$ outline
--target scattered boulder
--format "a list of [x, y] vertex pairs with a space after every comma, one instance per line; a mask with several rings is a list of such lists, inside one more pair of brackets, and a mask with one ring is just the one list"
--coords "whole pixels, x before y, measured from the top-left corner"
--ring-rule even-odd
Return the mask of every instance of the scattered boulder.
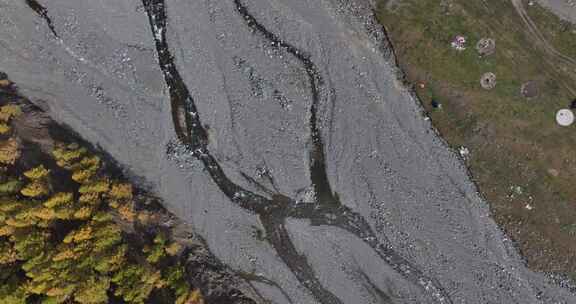
[[559, 175], [559, 171], [557, 169], [551, 168], [547, 170], [548, 174], [552, 176], [553, 177], [558, 177]]
[[481, 78], [480, 83], [483, 89], [489, 90], [493, 89], [496, 85], [496, 76], [494, 73], [490, 72], [483, 74]]
[[495, 40], [491, 38], [481, 38], [476, 45], [476, 48], [480, 56], [487, 56], [492, 55], [495, 51], [496, 47]]
[[539, 93], [539, 89], [538, 84], [536, 81], [529, 81], [522, 84], [521, 89], [521, 95], [526, 98], [530, 99], [531, 98], [537, 97]]

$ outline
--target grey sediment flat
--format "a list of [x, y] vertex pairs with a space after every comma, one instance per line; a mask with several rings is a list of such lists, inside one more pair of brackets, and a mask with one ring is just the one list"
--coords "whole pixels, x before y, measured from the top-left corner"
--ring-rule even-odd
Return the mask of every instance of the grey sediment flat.
[[[283, 226], [293, 247], [307, 260], [301, 273], [288, 266], [271, 243], [258, 235], [267, 228], [264, 217], [242, 208], [222, 192], [207, 168], [182, 145], [174, 129], [170, 93], [158, 61], [158, 35], [165, 35], [173, 62], [193, 100], [209, 139], [207, 149], [230, 181], [249, 192], [270, 198], [269, 190], [302, 207], [311, 202], [312, 185], [310, 150], [315, 146], [310, 129], [312, 86], [302, 59], [251, 27], [233, 0], [166, 1], [167, 26], [156, 32], [152, 31], [145, 2], [134, 0], [54, 0], [41, 2], [53, 26], [53, 33], [44, 19], [22, 1], [0, 0], [0, 68], [18, 85], [22, 93], [95, 144], [100, 145], [163, 198], [169, 210], [188, 223], [205, 238], [212, 252], [232, 269], [264, 278], [251, 284], [265, 298], [280, 303], [575, 303], [576, 297], [544, 275], [529, 271], [510, 242], [491, 219], [487, 203], [479, 196], [460, 159], [437, 136], [411, 93], [397, 80], [397, 69], [384, 35], [373, 19], [370, 1], [302, 0], [241, 1], [255, 20], [269, 32], [307, 56], [322, 80], [316, 119], [323, 144], [328, 183], [340, 202], [368, 223], [377, 240], [363, 239], [338, 225], [315, 225], [314, 218], [287, 218]], [[404, 258], [410, 268], [433, 282], [414, 282], [414, 278], [374, 251], [374, 242]], [[314, 284], [299, 279], [308, 270], [315, 274]], [[317, 294], [324, 292], [333, 295], [335, 300], [319, 299]], [[305, 286], [319, 286], [316, 294]], [[444, 293], [433, 292], [439, 286]]]
[[576, 24], [576, 0], [537, 0], [541, 5], [549, 9], [561, 18]]

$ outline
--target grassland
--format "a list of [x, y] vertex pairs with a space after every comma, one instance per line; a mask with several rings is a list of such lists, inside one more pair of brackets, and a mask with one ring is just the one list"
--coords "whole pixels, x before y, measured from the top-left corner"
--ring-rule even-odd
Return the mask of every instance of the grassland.
[[538, 5], [534, 5], [532, 6], [527, 6], [527, 11], [530, 17], [536, 22], [548, 41], [559, 51], [563, 54], [576, 59], [576, 25], [564, 20], [559, 20], [549, 11]]
[[[488, 200], [496, 220], [516, 242], [531, 268], [576, 277], [576, 188], [572, 183], [576, 178], [576, 127], [559, 127], [555, 121], [555, 114], [558, 109], [569, 107], [576, 91], [576, 74], [573, 68], [546, 50], [547, 45], [565, 56], [576, 58], [576, 29], [537, 5], [524, 7], [549, 45], [537, 40], [524, 23], [511, 1], [490, 0], [476, 1], [461, 0], [395, 1], [380, 0], [377, 16], [388, 32], [401, 67], [414, 87], [436, 128], [454, 148], [467, 147], [470, 152], [467, 163], [482, 193]], [[480, 57], [475, 48], [476, 41], [485, 37], [496, 39], [496, 52], [492, 55]], [[497, 75], [497, 86], [492, 90], [483, 90], [479, 82], [481, 75], [490, 71]], [[539, 94], [533, 98], [525, 98], [521, 93], [521, 85], [529, 80], [537, 83]], [[457, 34], [467, 37], [467, 48], [461, 52], [451, 48], [450, 43]], [[442, 108], [432, 107], [431, 100], [437, 100]]]

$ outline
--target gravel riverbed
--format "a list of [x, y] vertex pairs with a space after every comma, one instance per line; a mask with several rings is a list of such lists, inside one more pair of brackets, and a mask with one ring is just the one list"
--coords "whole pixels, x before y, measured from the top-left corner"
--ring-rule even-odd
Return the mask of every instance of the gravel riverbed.
[[[386, 37], [372, 16], [372, 2], [335, 0], [234, 0], [162, 1], [62, 0], [40, 1], [45, 10], [35, 11], [24, 1], [0, 0], [0, 68], [18, 85], [21, 92], [52, 115], [110, 153], [138, 179], [165, 200], [167, 207], [206, 239], [213, 254], [233, 269], [245, 275], [258, 294], [274, 303], [575, 303], [574, 295], [545, 276], [527, 270], [512, 244], [490, 218], [487, 203], [479, 196], [462, 162], [434, 132], [414, 97], [401, 82]], [[204, 134], [206, 141], [194, 142], [195, 135]], [[262, 207], [261, 202], [269, 202], [273, 208]]]

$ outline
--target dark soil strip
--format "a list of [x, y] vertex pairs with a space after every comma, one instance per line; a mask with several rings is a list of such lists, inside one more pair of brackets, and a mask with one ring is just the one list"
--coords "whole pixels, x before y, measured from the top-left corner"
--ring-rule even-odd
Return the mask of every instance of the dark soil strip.
[[59, 37], [55, 29], [52, 21], [48, 15], [47, 10], [45, 7], [40, 4], [35, 0], [26, 0], [26, 4], [33, 10], [41, 17], [45, 20], [49, 28], [50, 29], [54, 36]]

